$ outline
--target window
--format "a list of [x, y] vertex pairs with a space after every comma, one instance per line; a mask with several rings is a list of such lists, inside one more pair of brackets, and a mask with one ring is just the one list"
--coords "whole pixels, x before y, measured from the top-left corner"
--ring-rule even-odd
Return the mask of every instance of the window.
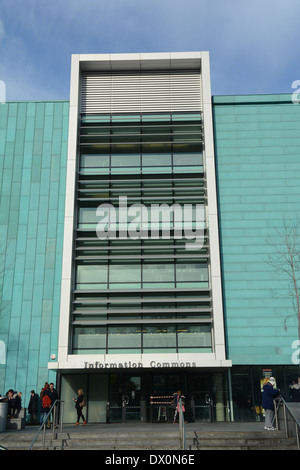
[[186, 352], [190, 351], [196, 352], [200, 348], [205, 348], [210, 353], [212, 344], [211, 341], [211, 329], [210, 325], [178, 325], [178, 352]]
[[139, 264], [111, 264], [109, 267], [109, 284], [111, 288], [123, 288], [127, 287], [134, 288], [139, 288], [141, 281], [141, 268]]
[[127, 326], [123, 326], [112, 327], [108, 327], [108, 352], [111, 353], [140, 353], [141, 349], [141, 326]]
[[111, 166], [114, 167], [131, 167], [140, 166], [140, 155], [112, 155], [111, 158]]
[[148, 167], [155, 166], [153, 167], [160, 166], [171, 166], [171, 154], [162, 154], [156, 153], [154, 154], [143, 154], [142, 159], [143, 167]]
[[94, 265], [77, 265], [77, 288], [85, 289], [106, 288], [107, 286], [107, 265], [98, 263], [100, 264]]
[[149, 288], [153, 286], [155, 287], [159, 287], [159, 285], [164, 284], [160, 287], [174, 287], [174, 264], [156, 264], [144, 264], [142, 270], [143, 268], [143, 287], [147, 287]]
[[[145, 326], [144, 324], [143, 331], [143, 349], [147, 348], [152, 350], [156, 352], [163, 352], [166, 347], [169, 350], [166, 352], [176, 352], [176, 325], [167, 325]], [[170, 351], [169, 348], [173, 348]], [[144, 352], [150, 352], [149, 350]]]
[[[146, 263], [142, 264], [136, 263], [130, 264], [126, 262], [122, 263], [111, 262], [108, 266], [107, 262], [94, 261], [94, 264], [79, 264], [77, 267], [77, 288], [84, 289], [97, 289], [110, 288], [114, 289], [131, 288], [150, 288], [154, 287], [169, 288], [175, 288], [175, 279], [177, 288], [183, 287], [208, 287], [208, 267], [206, 263]], [[121, 255], [127, 252], [123, 249], [118, 251]]]
[[75, 327], [73, 335], [73, 354], [81, 354], [88, 353], [86, 354], [101, 353], [105, 353], [106, 349], [106, 327]]
[[142, 325], [136, 324], [134, 325], [102, 326], [74, 326], [73, 339], [73, 354], [114, 353], [129, 354], [154, 353], [197, 352], [212, 352], [211, 324], [160, 324]]
[[107, 174], [111, 171], [113, 174], [132, 173], [158, 173], [172, 173], [172, 165], [176, 173], [183, 171], [188, 172], [203, 171], [203, 160], [201, 151], [190, 151], [184, 148], [182, 150], [178, 148], [177, 152], [172, 155], [170, 145], [165, 143], [160, 145], [159, 152], [156, 144], [149, 144], [143, 144], [142, 149], [138, 146], [129, 146], [125, 144], [119, 145], [115, 148], [116, 153], [108, 146], [103, 152], [107, 151], [109, 153], [97, 154], [82, 154], [80, 171], [85, 174]]
[[82, 173], [89, 173], [93, 174], [94, 173], [107, 174], [109, 171], [110, 161], [109, 163], [110, 157], [108, 154], [98, 154], [100, 155], [94, 154], [82, 154], [81, 157], [81, 167], [80, 169]]
[[178, 153], [173, 155], [173, 162], [174, 166], [188, 166], [201, 165], [203, 164], [202, 159], [202, 153]]
[[176, 263], [176, 287], [208, 287], [208, 269], [207, 264], [203, 263]]

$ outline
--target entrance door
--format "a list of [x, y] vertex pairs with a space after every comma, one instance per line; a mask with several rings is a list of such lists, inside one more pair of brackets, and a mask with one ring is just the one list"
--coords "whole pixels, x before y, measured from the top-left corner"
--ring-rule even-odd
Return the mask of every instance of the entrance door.
[[197, 421], [205, 421], [212, 422], [214, 418], [213, 417], [213, 396], [211, 390], [210, 377], [206, 374], [196, 374], [192, 379], [192, 384], [193, 395], [192, 399], [191, 408], [194, 412], [193, 418]]
[[141, 421], [141, 376], [114, 374], [111, 376], [110, 399], [110, 405], [109, 422], [123, 422]]
[[122, 404], [123, 408], [122, 419], [123, 422], [128, 421], [141, 421], [141, 400], [140, 393], [141, 395], [140, 388], [140, 377], [131, 377], [129, 381], [126, 384], [124, 390], [124, 394], [122, 398]]

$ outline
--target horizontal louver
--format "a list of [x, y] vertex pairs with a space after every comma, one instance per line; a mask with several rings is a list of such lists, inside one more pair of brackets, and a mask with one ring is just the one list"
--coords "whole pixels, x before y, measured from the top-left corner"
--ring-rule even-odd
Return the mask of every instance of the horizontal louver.
[[143, 113], [156, 112], [201, 111], [201, 76], [199, 71], [173, 71], [169, 72], [153, 72], [117, 73], [113, 74], [107, 73], [83, 73], [81, 81], [81, 113], [86, 114], [96, 114], [100, 113], [109, 114], [129, 112]]

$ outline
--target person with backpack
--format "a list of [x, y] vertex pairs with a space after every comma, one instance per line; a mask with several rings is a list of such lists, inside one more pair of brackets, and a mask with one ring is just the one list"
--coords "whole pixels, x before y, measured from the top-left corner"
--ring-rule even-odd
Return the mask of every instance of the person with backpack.
[[[41, 397], [42, 411], [42, 416], [43, 414], [42, 423], [43, 423], [45, 418], [51, 407], [51, 399], [49, 393], [49, 385], [46, 381], [45, 384], [45, 385], [41, 392], [40, 399]], [[49, 430], [50, 426], [50, 415], [49, 413], [47, 420], [47, 427]]]

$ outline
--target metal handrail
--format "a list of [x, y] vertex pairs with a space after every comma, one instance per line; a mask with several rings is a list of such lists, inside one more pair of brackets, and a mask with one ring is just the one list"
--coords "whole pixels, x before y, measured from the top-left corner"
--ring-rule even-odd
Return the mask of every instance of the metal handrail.
[[182, 398], [179, 398], [179, 424], [180, 436], [181, 446], [182, 450], [186, 450], [187, 446], [186, 439], [186, 435], [184, 419], [182, 403]]
[[289, 435], [289, 434], [287, 422], [287, 411], [295, 426], [295, 433], [297, 441], [297, 447], [299, 451], [300, 449], [300, 422], [293, 413], [289, 406], [282, 396], [281, 395], [278, 401], [274, 400], [275, 410], [276, 429], [279, 430], [279, 424], [278, 411], [281, 404], [283, 405], [284, 424], [285, 428], [285, 434], [288, 439]]
[[48, 418], [50, 415], [53, 409], [54, 409], [52, 426], [52, 438], [54, 439], [55, 430], [56, 424], [56, 407], [57, 403], [61, 403], [62, 404], [61, 409], [60, 418], [60, 432], [62, 432], [63, 428], [63, 409], [64, 401], [56, 399], [46, 415], [45, 417], [44, 415], [43, 421], [28, 449], [28, 450], [32, 450], [32, 448], [41, 431], [44, 430], [43, 435], [43, 451], [45, 447], [45, 441], [46, 425]]

